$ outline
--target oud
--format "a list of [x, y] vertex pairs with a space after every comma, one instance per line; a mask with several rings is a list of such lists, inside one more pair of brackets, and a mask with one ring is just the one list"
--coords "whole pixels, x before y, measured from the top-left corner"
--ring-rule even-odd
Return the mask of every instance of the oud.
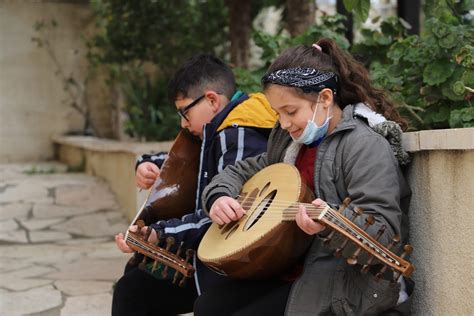
[[[163, 267], [161, 277], [165, 278], [168, 274], [168, 268], [174, 269], [173, 283], [177, 282], [178, 276], [183, 275], [179, 286], [183, 286], [186, 279], [192, 277], [194, 269], [190, 261], [195, 253], [189, 249], [185, 251], [185, 259], [181, 256], [183, 252], [179, 244], [175, 253], [169, 251], [174, 245], [174, 238], [161, 239], [159, 235], [156, 242], [149, 241], [151, 230], [150, 224], [171, 218], [178, 218], [194, 210], [197, 185], [197, 178], [199, 163], [200, 141], [186, 130], [182, 129], [176, 138], [169, 152], [168, 157], [162, 165], [160, 174], [151, 188], [146, 200], [131, 223], [125, 235], [125, 243], [136, 252], [128, 264], [137, 265], [139, 258], [138, 253], [144, 256], [139, 266], [144, 269], [148, 263], [152, 263], [151, 272]], [[131, 226], [138, 226], [138, 231], [133, 233], [130, 229]], [[148, 226], [148, 230], [142, 232], [144, 226]]]
[[[381, 263], [385, 266], [377, 275], [379, 279], [387, 268], [393, 270], [397, 279], [401, 275], [409, 277], [415, 268], [403, 258], [412, 251], [411, 246], [405, 246], [405, 252], [399, 256], [390, 251], [394, 244], [399, 241], [399, 236], [395, 237], [392, 243], [386, 247], [377, 241], [385, 228], [381, 228], [374, 238], [364, 231], [375, 221], [371, 215], [367, 216], [364, 228], [358, 226], [340, 213], [350, 201], [346, 199], [342, 207], [337, 211], [326, 205], [318, 207], [308, 203], [314, 198], [311, 191], [303, 184], [296, 166], [280, 163], [262, 169], [245, 183], [238, 198], [246, 213], [240, 220], [223, 225], [212, 224], [201, 242], [197, 253], [200, 260], [217, 272], [236, 278], [264, 278], [274, 275], [288, 267], [303, 255], [312, 239], [296, 225], [295, 218], [300, 203], [306, 206], [308, 216], [332, 229], [327, 239], [329, 243], [336, 232], [346, 238], [334, 255], [341, 255], [349, 240], [357, 247], [347, 260], [349, 264], [358, 264], [362, 250], [368, 255], [368, 260], [364, 260], [363, 271], [367, 273], [370, 264]], [[362, 211], [355, 207], [354, 215], [359, 216]]]

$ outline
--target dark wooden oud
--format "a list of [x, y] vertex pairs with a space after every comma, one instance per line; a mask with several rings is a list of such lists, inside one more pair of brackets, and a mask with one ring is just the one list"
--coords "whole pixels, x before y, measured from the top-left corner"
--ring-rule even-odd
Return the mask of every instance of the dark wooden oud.
[[174, 243], [174, 239], [168, 237], [165, 248], [160, 247], [161, 240], [154, 244], [147, 240], [151, 232], [149, 225], [158, 221], [173, 218], [179, 218], [186, 214], [194, 211], [195, 207], [201, 141], [183, 128], [177, 136], [169, 152], [169, 156], [162, 165], [160, 174], [153, 185], [145, 202], [130, 225], [136, 225], [140, 228], [148, 226], [147, 234], [137, 233], [127, 230], [125, 240], [128, 246], [136, 252], [129, 262], [130, 265], [136, 265], [140, 259], [138, 253], [145, 256], [140, 267], [144, 268], [149, 259], [154, 260], [152, 272], [161, 265], [165, 266], [163, 276], [165, 277], [168, 267], [176, 270], [173, 280], [175, 283], [180, 273], [183, 277], [179, 285], [184, 286], [185, 280], [193, 275], [195, 269], [189, 262], [193, 255], [192, 250], [187, 250], [185, 260], [180, 256], [182, 251], [179, 245], [176, 253], [172, 253], [170, 249]]
[[133, 225], [137, 220], [141, 219], [148, 225], [159, 220], [164, 220], [172, 218], [179, 218], [188, 213], [194, 211], [195, 205], [200, 153], [201, 141], [196, 137], [191, 134], [184, 128], [177, 136], [169, 152], [169, 156], [162, 166], [160, 174], [153, 185], [142, 209], [132, 223]]
[[[224, 225], [212, 224], [202, 240], [197, 253], [201, 261], [217, 272], [236, 278], [265, 278], [276, 274], [293, 264], [297, 258], [302, 256], [311, 239], [296, 224], [294, 220], [300, 204], [305, 206], [310, 217], [332, 229], [327, 239], [329, 243], [335, 232], [342, 235], [343, 242], [339, 243], [335, 255], [344, 255], [350, 265], [361, 264], [362, 272], [368, 272], [371, 264], [382, 264], [383, 268], [376, 274], [376, 278], [381, 278], [386, 269], [392, 270], [396, 279], [401, 275], [409, 277], [415, 268], [403, 258], [412, 251], [412, 247], [406, 244], [403, 255], [398, 256], [389, 250], [400, 238], [396, 236], [387, 248], [377, 241], [386, 227], [382, 227], [374, 238], [364, 231], [376, 221], [371, 215], [367, 216], [365, 228], [361, 228], [340, 213], [350, 202], [347, 198], [342, 207], [337, 211], [327, 205], [318, 208], [308, 203], [313, 199], [312, 194], [303, 183], [296, 167], [288, 164], [278, 163], [263, 169], [245, 183], [238, 199], [246, 213], [240, 220]], [[350, 239], [355, 249], [345, 246]], [[355, 215], [360, 215], [362, 210], [355, 208]]]

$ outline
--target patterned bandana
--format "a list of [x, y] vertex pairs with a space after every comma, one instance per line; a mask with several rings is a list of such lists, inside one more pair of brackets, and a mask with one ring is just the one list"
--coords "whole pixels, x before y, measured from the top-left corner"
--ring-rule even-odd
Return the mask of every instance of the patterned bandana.
[[329, 72], [324, 72], [311, 68], [299, 68], [291, 68], [278, 70], [272, 73], [267, 74], [263, 76], [262, 81], [263, 84], [271, 83], [280, 85], [300, 88], [305, 92], [318, 92], [325, 88], [329, 88], [336, 94], [338, 87], [338, 77], [335, 73]]

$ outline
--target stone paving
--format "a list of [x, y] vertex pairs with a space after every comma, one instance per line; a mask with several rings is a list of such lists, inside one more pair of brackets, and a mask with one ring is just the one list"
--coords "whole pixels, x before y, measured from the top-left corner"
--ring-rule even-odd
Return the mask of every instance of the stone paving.
[[125, 264], [129, 257], [116, 249], [113, 238], [116, 233], [125, 231], [128, 224], [119, 209], [116, 199], [104, 182], [96, 178], [79, 173], [68, 173], [64, 165], [55, 162], [34, 164], [5, 164], [0, 167], [0, 315], [70, 316], [77, 315], [111, 315], [112, 286], [121, 275]]

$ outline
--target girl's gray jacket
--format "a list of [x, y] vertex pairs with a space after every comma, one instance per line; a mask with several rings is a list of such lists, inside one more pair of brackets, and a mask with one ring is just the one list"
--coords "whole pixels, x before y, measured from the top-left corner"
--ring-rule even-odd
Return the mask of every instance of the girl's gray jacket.
[[[344, 108], [342, 118], [332, 133], [325, 138], [318, 147], [314, 176], [315, 195], [331, 205], [339, 205], [346, 197], [350, 197], [351, 203], [343, 212], [344, 216], [351, 218], [353, 208], [357, 206], [364, 210], [364, 215], [357, 217], [353, 222], [359, 226], [364, 226], [366, 216], [372, 214], [377, 221], [366, 230], [373, 237], [384, 224], [387, 228], [378, 240], [386, 246], [396, 234], [402, 236], [402, 243], [408, 236], [407, 214], [411, 192], [402, 174], [399, 163], [407, 163], [407, 155], [401, 148], [401, 129], [394, 123], [386, 120], [381, 116], [372, 112], [363, 104], [359, 103], [355, 106], [349, 105]], [[294, 163], [301, 145], [294, 143], [287, 131], [283, 130], [277, 123], [270, 136], [266, 152], [258, 156], [246, 159], [229, 166], [213, 178], [212, 182], [206, 187], [202, 195], [203, 203], [206, 212], [209, 205], [217, 196], [224, 195], [236, 197], [244, 183], [258, 171], [269, 165], [281, 162]], [[312, 313], [312, 302], [307, 293], [317, 293], [318, 280], [310, 281], [317, 274], [315, 262], [321, 258], [331, 256], [334, 251], [322, 245], [322, 238], [315, 236], [305, 258], [304, 274], [294, 283], [287, 305], [287, 314], [303, 315]], [[378, 295], [389, 295], [385, 308], [396, 304], [398, 288], [387, 292]], [[351, 255], [356, 248], [347, 246], [343, 255]], [[336, 248], [343, 238], [339, 238], [330, 244], [332, 249]], [[371, 314], [371, 312], [355, 309], [354, 314]], [[369, 287], [374, 285], [366, 283], [359, 286]], [[381, 293], [386, 284], [380, 283]]]

